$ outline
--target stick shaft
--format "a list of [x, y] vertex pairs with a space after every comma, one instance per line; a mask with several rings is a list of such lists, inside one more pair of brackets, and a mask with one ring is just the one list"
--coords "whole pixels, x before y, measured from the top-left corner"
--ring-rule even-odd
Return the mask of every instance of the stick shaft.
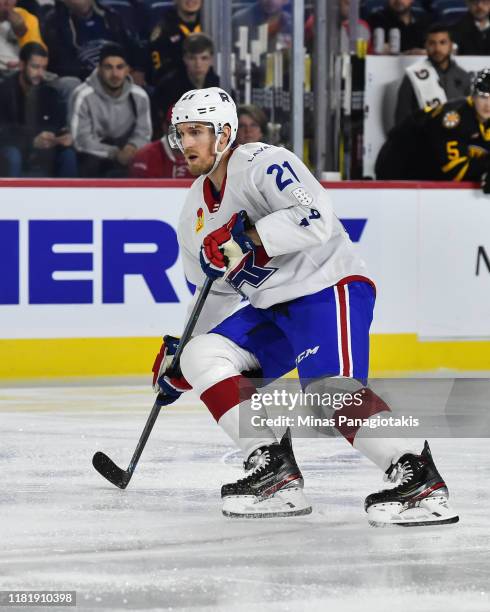
[[[207, 277], [199, 296], [190, 315], [184, 330], [172, 362], [172, 367], [177, 366], [183, 349], [191, 337], [211, 287], [213, 280]], [[159, 414], [161, 406], [158, 402], [158, 397], [157, 397], [136, 447], [131, 460], [127, 471], [131, 477], [134, 471], [148, 439]]]
[[191, 337], [212, 285], [213, 279], [206, 277], [206, 280], [200, 292], [199, 298], [197, 300], [190, 315], [181, 337], [175, 354], [172, 363], [172, 367], [177, 366], [183, 349]]

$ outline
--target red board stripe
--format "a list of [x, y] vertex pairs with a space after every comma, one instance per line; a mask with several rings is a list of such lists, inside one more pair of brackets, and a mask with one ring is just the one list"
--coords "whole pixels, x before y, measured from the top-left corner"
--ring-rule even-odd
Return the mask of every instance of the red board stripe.
[[[0, 178], [0, 187], [20, 187], [37, 188], [41, 187], [58, 188], [76, 187], [81, 188], [189, 188], [192, 184], [194, 179], [81, 179], [64, 179]], [[452, 189], [474, 190], [479, 188], [478, 183], [464, 182], [444, 182], [390, 181], [351, 181], [328, 182], [321, 181], [322, 185], [328, 189]]]

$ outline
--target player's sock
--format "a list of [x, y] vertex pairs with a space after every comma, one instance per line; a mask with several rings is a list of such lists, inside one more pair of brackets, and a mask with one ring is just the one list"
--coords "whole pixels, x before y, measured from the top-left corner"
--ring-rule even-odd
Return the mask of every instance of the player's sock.
[[255, 450], [245, 462], [244, 467], [250, 473], [245, 477], [235, 482], [223, 485], [221, 493], [223, 500], [223, 514], [230, 517], [251, 518], [258, 518], [305, 515], [311, 513], [311, 506], [303, 494], [303, 478], [293, 454], [289, 427], [280, 442], [263, 446]]
[[387, 438], [371, 437], [373, 432], [367, 427], [361, 427], [357, 433], [353, 441], [353, 447], [369, 459], [382, 470], [386, 471], [393, 461], [405, 453], [409, 452], [416, 453], [414, 445], [411, 441], [397, 438]]
[[362, 398], [362, 404], [354, 404], [336, 412], [335, 417], [337, 424], [336, 429], [358, 450], [384, 471], [391, 465], [392, 460], [397, 458], [406, 452], [416, 452], [415, 446], [408, 441], [395, 437], [399, 429], [388, 430], [383, 427], [383, 432], [387, 438], [379, 438], [379, 430], [359, 424], [366, 420], [377, 419], [380, 412], [390, 412], [390, 408], [381, 397], [368, 388], [364, 388], [361, 392]]
[[365, 501], [365, 508], [368, 515], [369, 523], [373, 526], [388, 526], [392, 525], [407, 526], [420, 526], [453, 523], [458, 522], [459, 516], [449, 507], [448, 500], [449, 494], [446, 484], [435, 466], [427, 440], [421, 454], [406, 453], [395, 460], [385, 472], [385, 479], [399, 484], [393, 488], [374, 493], [368, 496]]
[[[188, 343], [181, 357], [181, 368], [184, 375], [211, 413], [217, 422], [240, 449], [244, 451], [245, 457], [261, 446], [277, 442], [274, 432], [266, 425], [259, 427], [251, 427], [250, 405], [246, 403], [257, 390], [249, 379], [241, 375], [241, 371], [257, 369], [260, 365], [254, 355], [221, 335], [211, 333], [197, 336]], [[263, 407], [259, 410], [254, 410], [252, 414], [268, 418]]]
[[[277, 439], [272, 429], [264, 423], [268, 415], [263, 407], [258, 410], [251, 411], [249, 399], [256, 393], [256, 389], [249, 380], [241, 375], [237, 375], [218, 382], [207, 389], [201, 395], [201, 399], [206, 405], [217, 422], [247, 457], [255, 450], [263, 446], [277, 443]], [[255, 423], [260, 425], [252, 425], [252, 415]]]

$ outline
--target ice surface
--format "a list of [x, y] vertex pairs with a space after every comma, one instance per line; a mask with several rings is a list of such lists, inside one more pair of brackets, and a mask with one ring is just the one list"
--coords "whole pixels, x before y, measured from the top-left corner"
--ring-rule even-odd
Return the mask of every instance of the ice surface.
[[241, 458], [207, 412], [193, 399], [162, 412], [129, 488], [123, 492], [104, 480], [90, 465], [94, 451], [103, 450], [121, 466], [126, 468], [153, 402], [151, 390], [135, 385], [106, 387], [80, 386], [0, 389], [0, 589], [77, 590], [80, 609], [230, 611], [373, 611], [489, 612], [490, 549], [489, 508], [490, 445], [487, 439], [456, 440], [434, 439], [430, 447], [450, 489], [453, 504], [460, 514], [460, 524], [439, 527], [375, 529], [368, 526], [363, 508], [364, 496], [384, 486], [379, 471], [341, 439], [295, 440], [296, 455], [305, 475], [307, 493], [315, 508], [311, 516], [282, 519], [252, 520], [225, 519], [220, 512], [219, 485], [241, 475]]

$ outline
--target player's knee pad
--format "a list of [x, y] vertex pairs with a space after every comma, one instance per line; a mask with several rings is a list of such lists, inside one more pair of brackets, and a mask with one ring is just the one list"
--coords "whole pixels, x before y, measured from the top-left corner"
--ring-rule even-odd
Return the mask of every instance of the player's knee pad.
[[231, 377], [239, 375], [242, 371], [257, 368], [258, 363], [255, 357], [248, 351], [240, 347], [235, 343], [227, 338], [218, 334], [211, 333], [197, 336], [191, 339], [183, 350], [180, 362], [182, 373], [186, 379], [199, 394], [216, 383]]

